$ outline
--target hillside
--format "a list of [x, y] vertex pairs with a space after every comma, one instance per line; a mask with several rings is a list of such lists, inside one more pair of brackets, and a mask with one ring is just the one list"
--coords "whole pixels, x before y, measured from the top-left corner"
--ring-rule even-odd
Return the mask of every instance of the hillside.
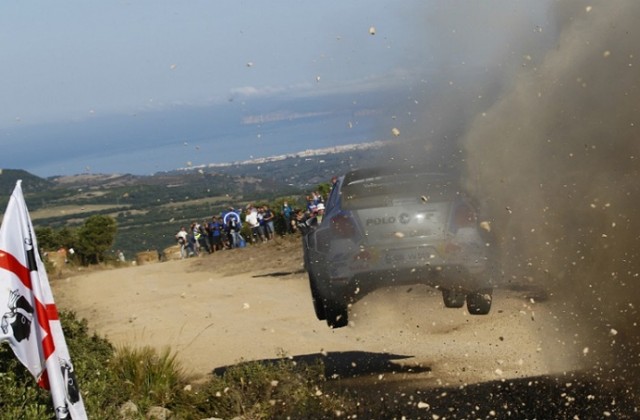
[[87, 217], [96, 214], [105, 214], [114, 217], [119, 225], [114, 249], [123, 250], [130, 259], [137, 251], [160, 250], [174, 244], [174, 235], [181, 225], [210, 218], [231, 206], [238, 207], [250, 202], [272, 202], [279, 197], [288, 197], [294, 205], [304, 205], [303, 197], [320, 184], [328, 182], [332, 176], [342, 174], [348, 170], [384, 156], [385, 150], [381, 148], [353, 149], [337, 152], [308, 152], [276, 159], [182, 169], [145, 176], [126, 174], [82, 174], [59, 176], [43, 179], [21, 170], [4, 170], [0, 176], [0, 206], [3, 211], [17, 179], [22, 179], [25, 198], [36, 228], [45, 226], [55, 228], [80, 226]]
[[0, 169], [0, 201], [9, 197], [17, 181], [18, 180], [23, 179], [23, 184], [22, 188], [25, 193], [43, 191], [50, 188], [55, 184], [52, 181], [41, 178], [21, 169]]

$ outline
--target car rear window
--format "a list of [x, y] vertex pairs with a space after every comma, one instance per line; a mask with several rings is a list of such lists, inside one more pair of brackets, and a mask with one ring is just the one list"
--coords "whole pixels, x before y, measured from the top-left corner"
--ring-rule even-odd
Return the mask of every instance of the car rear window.
[[352, 174], [346, 177], [342, 187], [342, 196], [343, 208], [350, 209], [394, 206], [392, 205], [449, 200], [458, 195], [460, 190], [456, 182], [450, 178], [440, 174], [424, 173], [401, 174], [386, 174], [377, 176], [357, 177]]

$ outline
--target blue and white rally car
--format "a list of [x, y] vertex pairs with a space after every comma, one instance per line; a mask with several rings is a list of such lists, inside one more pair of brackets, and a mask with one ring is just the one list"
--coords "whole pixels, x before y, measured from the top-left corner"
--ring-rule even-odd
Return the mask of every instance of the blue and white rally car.
[[351, 171], [337, 180], [325, 204], [325, 212], [321, 223], [308, 231], [303, 237], [305, 265], [308, 273], [313, 304], [318, 319], [325, 320], [330, 327], [339, 328], [348, 325], [349, 304], [377, 288], [409, 284], [426, 284], [442, 291], [445, 307], [460, 308], [466, 303], [469, 314], [479, 315], [490, 313], [494, 281], [491, 239], [488, 225], [479, 221], [477, 206], [471, 198], [464, 193], [455, 179], [444, 174], [431, 173], [413, 168], [375, 168]]

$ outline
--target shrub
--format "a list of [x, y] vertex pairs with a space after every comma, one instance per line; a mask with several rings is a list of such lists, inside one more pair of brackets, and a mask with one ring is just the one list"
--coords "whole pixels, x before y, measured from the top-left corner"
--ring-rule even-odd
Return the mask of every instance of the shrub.
[[20, 363], [13, 353], [8, 344], [2, 344], [0, 348], [0, 418], [13, 419], [17, 418], [26, 419], [41, 419], [53, 414], [51, 399], [49, 393], [43, 390], [38, 387], [35, 380], [27, 370]]
[[288, 359], [282, 359], [274, 363], [256, 362], [241, 363], [227, 369], [222, 376], [214, 376], [190, 395], [191, 401], [188, 405], [196, 409], [189, 415], [197, 417], [208, 417], [233, 418], [239, 416], [258, 419], [267, 418], [321, 418], [334, 417], [337, 412], [348, 410], [349, 403], [341, 397], [327, 393], [324, 387], [324, 367], [321, 361], [310, 365], [297, 363]]
[[[114, 407], [121, 403], [116, 392], [120, 387], [109, 372], [107, 366], [114, 348], [105, 340], [95, 335], [89, 335], [86, 320], [78, 321], [74, 313], [61, 311], [60, 318], [67, 343], [87, 412], [91, 418], [113, 418], [116, 412]], [[35, 380], [17, 359], [8, 345], [1, 345], [0, 353], [0, 418], [11, 418], [40, 419], [54, 416], [50, 393], [39, 388]]]
[[176, 360], [176, 356], [167, 348], [159, 354], [153, 348], [146, 346], [141, 348], [124, 347], [119, 349], [110, 364], [111, 370], [121, 385], [121, 390], [127, 398], [135, 403], [140, 409], [145, 410], [152, 406], [168, 407], [174, 403], [174, 398], [179, 397], [186, 382], [182, 368]]

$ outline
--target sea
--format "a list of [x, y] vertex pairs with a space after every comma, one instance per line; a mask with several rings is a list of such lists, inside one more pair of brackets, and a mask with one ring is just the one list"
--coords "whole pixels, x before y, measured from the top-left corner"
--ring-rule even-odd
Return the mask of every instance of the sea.
[[76, 122], [68, 122], [0, 131], [0, 143], [9, 144], [0, 158], [0, 168], [21, 169], [42, 177], [88, 173], [125, 173], [145, 175], [187, 167], [221, 163], [229, 163], [343, 145], [364, 143], [379, 140], [383, 135], [379, 125], [380, 111], [358, 104], [327, 103], [321, 108], [298, 101], [294, 108], [291, 103], [249, 107], [243, 104], [203, 108], [181, 108], [152, 113], [111, 116]]

